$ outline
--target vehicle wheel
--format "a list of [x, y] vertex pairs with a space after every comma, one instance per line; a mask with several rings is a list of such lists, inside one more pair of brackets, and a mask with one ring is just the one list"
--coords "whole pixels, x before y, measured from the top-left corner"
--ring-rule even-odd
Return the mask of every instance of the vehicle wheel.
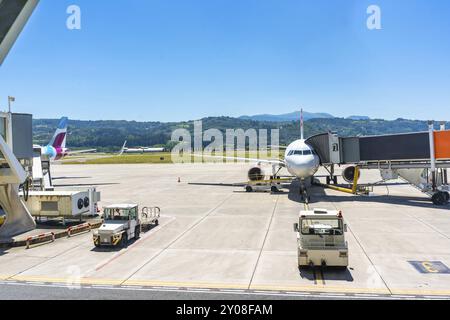
[[159, 220], [156, 220], [155, 222], [155, 226], [158, 226], [159, 224]]
[[445, 204], [446, 203], [445, 198], [445, 197], [442, 192], [436, 192], [432, 197], [432, 201], [434, 205], [441, 206]]
[[277, 187], [273, 186], [271, 188], [271, 192], [274, 193], [278, 193], [279, 191]]
[[445, 201], [445, 202], [449, 202], [450, 198], [450, 194], [447, 192], [443, 192], [444, 197]]
[[141, 230], [140, 226], [137, 226], [135, 230], [135, 238], [137, 241], [140, 237]]
[[246, 188], [246, 192], [250, 193], [250, 192], [254, 191], [253, 190], [251, 186], [247, 186]]
[[121, 245], [124, 249], [125, 248], [128, 246], [128, 236], [125, 232], [124, 235], [122, 237]]
[[330, 185], [331, 180], [330, 177], [327, 176], [326, 179], [326, 184], [329, 185]]
[[338, 183], [338, 178], [336, 175], [333, 179], [334, 185], [337, 185]]

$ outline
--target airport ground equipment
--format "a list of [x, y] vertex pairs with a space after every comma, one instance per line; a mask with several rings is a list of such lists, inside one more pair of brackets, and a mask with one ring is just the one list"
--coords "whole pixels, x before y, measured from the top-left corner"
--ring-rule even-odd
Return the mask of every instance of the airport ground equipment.
[[53, 191], [54, 189], [52, 180], [50, 166], [51, 168], [51, 162], [48, 156], [42, 155], [42, 148], [39, 146], [33, 146], [33, 157], [32, 180], [32, 189], [36, 191]]
[[270, 192], [275, 193], [280, 192], [282, 188], [284, 183], [292, 182], [293, 178], [284, 178], [280, 177], [276, 176], [278, 177], [270, 177], [270, 179], [266, 180], [259, 180], [249, 181], [245, 184], [245, 188], [246, 192]]
[[313, 210], [300, 211], [299, 222], [294, 225], [294, 229], [297, 234], [298, 248], [298, 263], [299, 267], [313, 267], [317, 266], [326, 267], [347, 267], [349, 254], [348, 251], [348, 245], [345, 239], [345, 232], [347, 232], [347, 226], [340, 211], [318, 209]]
[[28, 197], [26, 204], [32, 216], [38, 220], [42, 218], [63, 218], [63, 224], [65, 224], [66, 220], [81, 220], [85, 215], [93, 216], [97, 214], [98, 203], [101, 199], [100, 192], [97, 192], [96, 188], [94, 187], [84, 190], [67, 190], [45, 191], [30, 191]]
[[94, 244], [96, 247], [105, 246], [119, 246], [126, 247], [130, 239], [138, 239], [142, 231], [152, 225], [159, 225], [160, 209], [156, 207], [144, 207], [140, 212], [138, 204], [116, 204], [104, 208], [104, 222], [98, 230], [94, 232], [93, 237]]

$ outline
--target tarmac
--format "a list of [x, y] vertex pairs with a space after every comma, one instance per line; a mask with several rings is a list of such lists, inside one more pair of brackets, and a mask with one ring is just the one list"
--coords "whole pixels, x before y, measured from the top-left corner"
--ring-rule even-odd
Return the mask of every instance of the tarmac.
[[[311, 294], [332, 294], [336, 296], [393, 297], [450, 298], [450, 206], [435, 207], [427, 196], [400, 181], [374, 187], [374, 193], [371, 197], [356, 196], [318, 187], [310, 188], [311, 202], [310, 207], [342, 210], [349, 227], [346, 237], [349, 244], [350, 267], [345, 271], [330, 269], [299, 270], [297, 263], [297, 241], [293, 226], [304, 206], [298, 194], [298, 187], [295, 182], [281, 193], [246, 193], [243, 188], [229, 185], [245, 181], [250, 164], [138, 165], [64, 165], [52, 166], [55, 187], [82, 186], [96, 185], [102, 194], [102, 205], [129, 202], [137, 203], [141, 206], [161, 206], [161, 223], [124, 249], [95, 248], [90, 233], [84, 233], [70, 239], [64, 238], [28, 249], [20, 248], [0, 249], [0, 282], [15, 283], [94, 286], [132, 289], [163, 288], [198, 290], [222, 290], [234, 292]], [[381, 181], [377, 170], [363, 170], [361, 183]]]

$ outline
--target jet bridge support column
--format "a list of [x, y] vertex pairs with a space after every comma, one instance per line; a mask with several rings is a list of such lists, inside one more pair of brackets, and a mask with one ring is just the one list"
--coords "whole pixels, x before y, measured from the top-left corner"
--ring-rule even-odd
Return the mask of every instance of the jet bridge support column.
[[432, 178], [432, 187], [433, 191], [436, 191], [437, 187], [436, 174], [436, 158], [435, 154], [434, 133], [434, 124], [433, 120], [428, 122], [429, 128], [430, 149], [431, 174]]
[[3, 156], [2, 162], [8, 165], [0, 169], [0, 206], [6, 216], [6, 219], [4, 223], [0, 228], [0, 239], [9, 239], [18, 234], [33, 230], [36, 226], [36, 224], [25, 205], [19, 196], [19, 185], [23, 183], [27, 178], [27, 174], [20, 163], [4, 140], [2, 136], [0, 136], [0, 151]]

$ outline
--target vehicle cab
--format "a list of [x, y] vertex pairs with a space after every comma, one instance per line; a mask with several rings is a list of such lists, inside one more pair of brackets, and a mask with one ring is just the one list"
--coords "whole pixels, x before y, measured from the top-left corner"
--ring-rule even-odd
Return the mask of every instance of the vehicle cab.
[[295, 232], [297, 232], [298, 250], [298, 261], [299, 267], [315, 266], [348, 267], [348, 245], [345, 239], [345, 235], [347, 228], [341, 211], [318, 209], [308, 211], [300, 211], [299, 222], [294, 225]]

